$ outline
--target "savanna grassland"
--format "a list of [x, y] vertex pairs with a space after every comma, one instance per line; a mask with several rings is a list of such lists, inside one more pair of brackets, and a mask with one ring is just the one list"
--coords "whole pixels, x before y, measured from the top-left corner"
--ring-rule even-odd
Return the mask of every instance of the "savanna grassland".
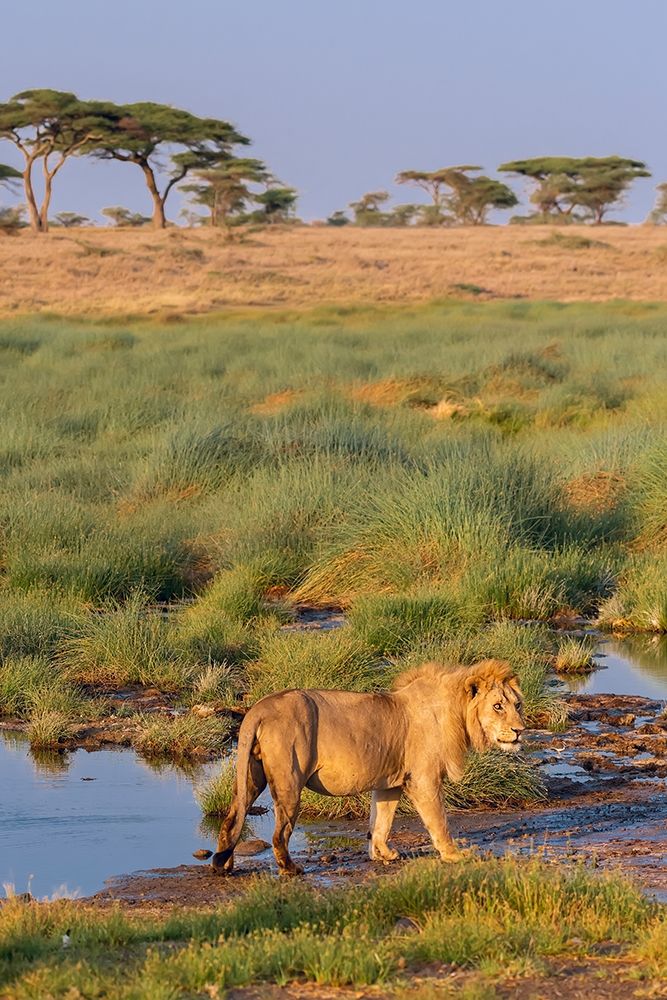
[[576, 301], [620, 299], [640, 301], [667, 300], [667, 236], [660, 226], [561, 227], [531, 226], [377, 229], [359, 227], [275, 226], [256, 232], [238, 233], [233, 243], [216, 228], [185, 229], [174, 227], [163, 231], [98, 228], [53, 231], [45, 238], [25, 230], [12, 237], [0, 235], [0, 315], [43, 312], [74, 316], [163, 316], [198, 314], [231, 307], [276, 306], [280, 307], [415, 302], [451, 297]]
[[[548, 625], [582, 615], [616, 631], [667, 632], [666, 305], [639, 303], [448, 302], [239, 311], [185, 319], [5, 318], [0, 324], [0, 541], [0, 714], [25, 726], [34, 747], [67, 747], [92, 722], [124, 713], [109, 704], [110, 693], [125, 685], [156, 689], [193, 713], [131, 718], [134, 743], [143, 754], [218, 753], [228, 747], [245, 704], [286, 686], [386, 687], [395, 672], [427, 657], [466, 663], [488, 654], [510, 658], [520, 673], [530, 725], [565, 727], [564, 707], [546, 683], [551, 667], [574, 668], [587, 651], [555, 637]], [[395, 992], [404, 972], [444, 962], [476, 973], [458, 985], [472, 996], [495, 996], [489, 977], [540, 976], [557, 960], [591, 962], [592, 975], [643, 977], [645, 987], [665, 974], [666, 937], [663, 911], [625, 883], [570, 867], [469, 861], [455, 871], [419, 863], [363, 889], [324, 892], [263, 882], [225, 908], [148, 916], [96, 911], [68, 902], [26, 907], [12, 901], [0, 909], [0, 996], [205, 997], [250, 982], [381, 985]], [[498, 767], [473, 761], [459, 805], [540, 798], [545, 793], [528, 760], [499, 791]], [[302, 606], [344, 608], [347, 625], [320, 635], [284, 629]], [[142, 312], [141, 294], [118, 274], [105, 311]], [[167, 234], [149, 239], [208, 253], [207, 233], [184, 237]], [[62, 311], [84, 312], [82, 299], [64, 294]], [[34, 244], [22, 237], [2, 243], [19, 255]], [[64, 928], [74, 928], [75, 948], [63, 951], [59, 941]], [[412, 918], [421, 933], [395, 927], [398, 916]], [[97, 243], [130, 237], [101, 233], [81, 238]], [[219, 253], [246, 255], [252, 248], [220, 246]], [[164, 310], [156, 271], [154, 307]], [[56, 294], [57, 269], [43, 281]], [[100, 274], [107, 259], [85, 259]], [[349, 239], [386, 240], [372, 231]], [[392, 281], [376, 266], [372, 280]]]
[[[429, 654], [467, 663], [483, 655], [510, 656], [522, 668], [531, 719], [563, 724], [562, 707], [544, 692], [543, 676], [556, 651], [547, 630], [516, 624], [583, 614], [611, 627], [655, 631], [667, 630], [665, 574], [665, 306], [635, 305], [446, 304], [395, 309], [324, 308], [308, 313], [260, 313], [168, 324], [99, 324], [42, 318], [7, 320], [1, 325], [3, 441], [0, 453], [2, 554], [0, 706], [4, 714], [29, 718], [34, 745], [58, 744], [80, 713], [104, 713], [103, 688], [137, 683], [173, 693], [191, 703], [220, 702], [231, 708], [285, 686], [334, 686], [370, 689], [388, 683], [387, 659], [395, 670]], [[281, 629], [300, 605], [346, 608], [349, 627], [324, 635], [305, 635]], [[229, 718], [209, 719], [204, 748], [216, 750], [229, 738]], [[202, 747], [199, 724], [185, 718], [177, 743]], [[144, 749], [166, 750], [164, 722], [152, 722]], [[152, 612], [159, 603], [175, 608], [170, 614]]]

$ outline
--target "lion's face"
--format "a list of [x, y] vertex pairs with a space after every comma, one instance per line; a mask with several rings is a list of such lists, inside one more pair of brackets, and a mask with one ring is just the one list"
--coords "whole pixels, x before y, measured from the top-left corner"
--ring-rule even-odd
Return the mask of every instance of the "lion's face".
[[481, 730], [484, 743], [489, 747], [498, 747], [503, 750], [511, 752], [520, 750], [521, 736], [525, 728], [522, 711], [522, 695], [516, 677], [503, 681], [491, 681], [487, 683], [483, 681], [478, 685], [471, 683], [469, 690], [471, 698], [468, 711], [474, 714], [477, 731]]

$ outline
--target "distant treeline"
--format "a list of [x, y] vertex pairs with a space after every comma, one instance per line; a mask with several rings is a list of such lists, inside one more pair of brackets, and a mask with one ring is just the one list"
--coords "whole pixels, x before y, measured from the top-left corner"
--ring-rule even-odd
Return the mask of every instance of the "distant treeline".
[[[142, 173], [153, 205], [150, 217], [116, 205], [102, 210], [115, 225], [166, 227], [166, 201], [176, 185], [190, 196], [194, 209], [182, 213], [190, 225], [204, 224], [223, 227], [231, 234], [234, 228], [257, 224], [295, 222], [297, 192], [279, 181], [260, 159], [238, 155], [251, 141], [227, 121], [199, 117], [185, 110], [151, 102], [120, 105], [107, 101], [85, 101], [68, 92], [43, 89], [25, 91], [0, 104], [0, 139], [12, 144], [23, 159], [22, 170], [0, 164], [0, 186], [23, 190], [24, 204], [0, 210], [0, 224], [6, 229], [21, 227], [24, 213], [35, 232], [47, 232], [50, 224], [70, 227], [91, 223], [77, 212], [60, 212], [51, 220], [49, 214], [54, 180], [69, 158], [85, 156], [134, 164]], [[386, 208], [391, 195], [385, 190], [369, 192], [349, 205], [350, 214], [338, 209], [325, 221], [331, 226], [443, 226], [484, 224], [492, 210], [508, 210], [518, 206], [517, 194], [505, 183], [482, 174], [480, 165], [460, 165], [430, 171], [404, 170], [396, 176], [397, 183], [412, 185], [429, 194], [429, 204], [408, 203]], [[617, 207], [635, 178], [651, 176], [644, 162], [617, 156], [601, 157], [541, 157], [502, 163], [497, 170], [533, 181], [528, 214], [511, 216], [510, 222], [603, 223], [609, 211]], [[667, 220], [667, 184], [660, 184], [657, 203], [648, 220], [659, 224]], [[43, 176], [38, 197], [33, 179], [36, 169]]]

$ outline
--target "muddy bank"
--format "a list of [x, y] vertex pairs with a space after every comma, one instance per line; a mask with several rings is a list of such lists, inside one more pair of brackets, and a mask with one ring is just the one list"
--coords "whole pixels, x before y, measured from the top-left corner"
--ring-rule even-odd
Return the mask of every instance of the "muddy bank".
[[[462, 844], [478, 853], [529, 855], [537, 851], [551, 858], [582, 862], [600, 869], [618, 869], [662, 900], [667, 901], [667, 721], [662, 714], [662, 702], [636, 696], [570, 695], [572, 725], [564, 735], [541, 731], [530, 733], [525, 750], [539, 759], [549, 788], [549, 802], [531, 808], [450, 812], [451, 829]], [[205, 864], [185, 863], [177, 867], [156, 869], [115, 878], [90, 900], [102, 906], [115, 899], [132, 906], [210, 905], [235, 895], [255, 875], [276, 871], [270, 849], [252, 857], [239, 857], [232, 877], [215, 876]], [[362, 884], [377, 875], [393, 873], [402, 861], [386, 866], [371, 863], [368, 857], [365, 821], [341, 821], [301, 825], [293, 856], [305, 868], [305, 877], [317, 884]], [[398, 816], [392, 841], [406, 859], [431, 854], [430, 840], [418, 820]]]

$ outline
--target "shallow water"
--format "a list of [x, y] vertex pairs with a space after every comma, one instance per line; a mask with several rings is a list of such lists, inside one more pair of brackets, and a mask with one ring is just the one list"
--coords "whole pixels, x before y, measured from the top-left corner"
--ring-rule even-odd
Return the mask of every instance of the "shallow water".
[[611, 693], [621, 695], [638, 695], [657, 700], [667, 700], [667, 637], [643, 636], [630, 636], [622, 640], [610, 640], [601, 642], [595, 657], [596, 663], [602, 668], [587, 675], [573, 676], [563, 680], [568, 689], [580, 694], [592, 694]]
[[19, 893], [29, 890], [39, 898], [56, 893], [88, 894], [100, 889], [107, 877], [127, 871], [189, 862], [192, 851], [202, 846], [201, 813], [193, 794], [194, 781], [203, 781], [218, 765], [208, 765], [189, 775], [170, 765], [156, 770], [130, 750], [89, 752], [80, 750], [70, 754], [33, 758], [25, 741], [6, 738], [0, 741], [0, 883], [11, 883]]
[[[29, 890], [39, 898], [57, 893], [89, 895], [101, 889], [108, 878], [133, 871], [192, 863], [192, 851], [214, 845], [214, 834], [202, 828], [200, 809], [194, 797], [194, 788], [219, 770], [218, 762], [185, 771], [169, 763], [156, 768], [130, 750], [88, 752], [81, 750], [67, 754], [34, 758], [25, 740], [6, 735], [0, 739], [0, 884], [11, 883], [19, 893]], [[635, 637], [601, 644], [599, 662], [607, 667], [583, 678], [571, 678], [567, 686], [582, 693], [636, 694], [667, 701], [667, 640]], [[322, 849], [323, 840], [350, 832], [348, 823], [299, 824], [291, 844], [294, 853]], [[270, 841], [274, 819], [271, 813], [248, 821], [252, 836]], [[267, 792], [257, 804], [271, 806]]]

